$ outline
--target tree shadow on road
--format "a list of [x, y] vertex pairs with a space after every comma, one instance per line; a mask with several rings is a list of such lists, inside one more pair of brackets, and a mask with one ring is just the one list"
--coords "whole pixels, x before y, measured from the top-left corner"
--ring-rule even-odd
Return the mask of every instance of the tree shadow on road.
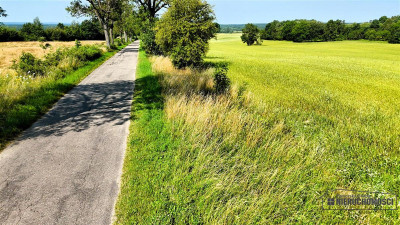
[[130, 119], [131, 106], [130, 102], [132, 98], [134, 86], [134, 81], [115, 81], [117, 82], [85, 84], [82, 84], [76, 87], [62, 98], [53, 108], [36, 123], [22, 135], [20, 139], [31, 138], [35, 138], [43, 136], [61, 136], [69, 132], [80, 132], [94, 126], [100, 126], [104, 124], [111, 124], [112, 126], [121, 125]]

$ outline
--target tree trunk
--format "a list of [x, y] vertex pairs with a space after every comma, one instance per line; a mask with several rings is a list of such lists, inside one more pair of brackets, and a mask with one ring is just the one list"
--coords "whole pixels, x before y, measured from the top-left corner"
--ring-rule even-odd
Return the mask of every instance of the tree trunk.
[[105, 37], [107, 47], [110, 48], [111, 48], [111, 44], [110, 39], [109, 32], [108, 28], [106, 24], [103, 24], [103, 29]]
[[126, 31], [125, 32], [124, 30], [123, 35], [125, 42], [126, 44], [128, 41], [128, 39]]
[[109, 33], [111, 46], [112, 45], [114, 44], [113, 32], [113, 28], [109, 28]]
[[111, 45], [114, 45], [113, 29], [114, 25], [114, 21], [111, 21], [110, 27], [109, 30], [110, 41]]

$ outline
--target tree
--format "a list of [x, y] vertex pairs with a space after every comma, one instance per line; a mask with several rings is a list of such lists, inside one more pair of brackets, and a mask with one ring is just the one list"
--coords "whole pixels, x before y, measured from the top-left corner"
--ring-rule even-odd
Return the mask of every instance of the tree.
[[[79, 39], [94, 40], [100, 40], [105, 37], [104, 36], [102, 33], [102, 29], [101, 26], [97, 20], [93, 19], [89, 20], [85, 20], [81, 23], [80, 27], [80, 31], [82, 36], [83, 37]], [[78, 38], [73, 38], [73, 40], [74, 40]]]
[[280, 34], [279, 30], [281, 26], [281, 24], [279, 21], [275, 20], [273, 22], [269, 23], [266, 25], [263, 39], [268, 40], [281, 40], [282, 38]]
[[343, 36], [345, 29], [345, 22], [340, 20], [335, 20], [337, 21], [331, 20], [329, 20], [325, 27], [325, 40], [328, 41], [342, 40]]
[[107, 45], [110, 49], [113, 44], [113, 28], [115, 20], [118, 16], [122, 9], [122, 2], [125, 0], [86, 0], [87, 4], [83, 3], [82, 0], [73, 0], [70, 5], [70, 6], [65, 9], [73, 16], [78, 17], [84, 16], [89, 17], [93, 17], [97, 18], [103, 29], [104, 34]]
[[216, 28], [216, 32], [219, 33], [221, 33], [221, 25], [218, 23], [214, 23]]
[[191, 66], [197, 66], [203, 62], [203, 58], [208, 50], [208, 43], [210, 39], [214, 37], [217, 30], [214, 22], [215, 16], [211, 6], [206, 1], [200, 0], [173, 0], [167, 11], [157, 23], [156, 30], [156, 43], [160, 46], [163, 53], [171, 57], [173, 63], [176, 67], [181, 68]]
[[243, 33], [241, 37], [242, 41], [248, 45], [248, 46], [252, 45], [257, 41], [260, 36], [260, 31], [258, 28], [258, 27], [253, 24], [247, 24], [243, 30], [242, 29], [242, 33]]
[[380, 27], [380, 21], [376, 19], [372, 21], [370, 27], [370, 28], [377, 29]]
[[21, 29], [21, 33], [27, 40], [36, 41], [45, 36], [45, 32], [43, 26], [40, 21], [39, 18], [35, 18], [33, 23], [27, 23], [23, 25]]
[[310, 40], [310, 27], [308, 22], [304, 20], [300, 20], [302, 21], [298, 21], [292, 30], [293, 41], [296, 42], [303, 42], [309, 40]]
[[371, 28], [369, 29], [365, 32], [365, 38], [371, 41], [376, 40], [376, 30]]
[[400, 42], [400, 21], [396, 22], [398, 23], [393, 24], [391, 28], [390, 29], [391, 34], [389, 38], [389, 43], [391, 43], [395, 44], [395, 43], [399, 44]]
[[381, 18], [380, 16], [379, 22], [383, 24], [384, 23], [388, 20], [388, 17], [386, 16], [382, 16]]
[[149, 17], [151, 18], [155, 18], [160, 10], [170, 5], [171, 0], [134, 0], [134, 2], [135, 2], [141, 6], [148, 14]]
[[283, 22], [282, 32], [282, 36], [283, 40], [291, 41], [295, 40], [294, 39], [292, 32], [293, 29], [296, 24], [296, 21], [287, 21]]
[[354, 23], [350, 26], [349, 26], [347, 35], [347, 39], [352, 40], [356, 40], [363, 39], [364, 37], [364, 30], [359, 23]]
[[0, 17], [7, 17], [6, 11], [4, 9], [3, 10], [1, 6], [0, 9]]
[[131, 2], [126, 1], [123, 6], [122, 9], [123, 9], [118, 20], [115, 25], [115, 33], [119, 35], [124, 42], [128, 42], [128, 39], [130, 39], [140, 34], [140, 25], [142, 20], [140, 19], [138, 9], [137, 11], [137, 7], [135, 4], [131, 4]]

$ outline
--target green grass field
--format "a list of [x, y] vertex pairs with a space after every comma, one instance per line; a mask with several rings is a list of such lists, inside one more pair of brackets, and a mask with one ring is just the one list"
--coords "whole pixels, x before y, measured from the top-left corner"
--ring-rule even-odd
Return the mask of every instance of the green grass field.
[[142, 53], [138, 73], [138, 88], [135, 97], [130, 138], [124, 170], [122, 190], [117, 206], [117, 224], [357, 224], [396, 224], [400, 223], [398, 211], [322, 211], [320, 205], [320, 196], [327, 191], [334, 189], [346, 189], [400, 194], [400, 97], [400, 45], [392, 45], [382, 42], [353, 41], [318, 43], [298, 43], [267, 41], [261, 46], [247, 46], [240, 42], [239, 34], [221, 35], [211, 43], [207, 61], [229, 63], [229, 78], [238, 85], [245, 85], [250, 94], [235, 86], [224, 96], [205, 96], [202, 91], [212, 79], [208, 73], [199, 74], [173, 71], [159, 61], [153, 61], [153, 72], [150, 63]]

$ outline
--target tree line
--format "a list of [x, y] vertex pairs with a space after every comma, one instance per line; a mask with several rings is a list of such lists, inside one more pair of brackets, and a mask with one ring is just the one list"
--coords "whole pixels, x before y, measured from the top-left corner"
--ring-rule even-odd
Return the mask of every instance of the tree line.
[[[55, 41], [69, 41], [77, 39], [82, 40], [105, 40], [108, 47], [114, 47], [114, 40], [118, 37], [126, 43], [140, 34], [141, 30], [140, 24], [144, 17], [156, 17], [158, 11], [167, 6], [169, 0], [72, 0], [70, 4], [66, 9], [71, 15], [78, 18], [83, 17], [90, 18], [80, 23], [73, 23], [68, 26], [59, 24], [55, 27], [45, 29], [38, 19], [31, 23], [24, 24], [20, 30], [4, 26], [0, 26], [0, 41], [35, 41], [40, 40]], [[0, 16], [7, 16], [2, 8], [0, 8]]]
[[32, 23], [26, 23], [22, 25], [21, 29], [17, 29], [4, 26], [0, 26], [0, 42], [13, 41], [73, 41], [77, 39], [80, 40], [103, 40], [104, 38], [100, 26], [96, 20], [85, 20], [81, 23], [74, 22], [70, 25], [65, 25], [62, 23], [57, 24], [55, 27], [51, 27], [45, 28], [37, 17]]
[[[298, 20], [278, 21], [276, 20], [266, 25], [264, 30], [260, 30], [255, 26], [251, 24], [247, 24], [243, 30], [244, 36], [244, 42], [253, 44], [257, 42], [257, 39], [270, 40], [284, 40], [296, 42], [315, 42], [330, 41], [353, 40], [358, 40], [362, 39], [378, 41], [387, 41], [390, 43], [400, 43], [400, 16], [396, 16], [389, 18], [384, 16], [380, 18], [373, 20], [368, 23], [359, 23], [347, 24], [342, 20], [331, 20], [326, 23], [314, 20]], [[245, 37], [250, 35], [250, 38]]]

